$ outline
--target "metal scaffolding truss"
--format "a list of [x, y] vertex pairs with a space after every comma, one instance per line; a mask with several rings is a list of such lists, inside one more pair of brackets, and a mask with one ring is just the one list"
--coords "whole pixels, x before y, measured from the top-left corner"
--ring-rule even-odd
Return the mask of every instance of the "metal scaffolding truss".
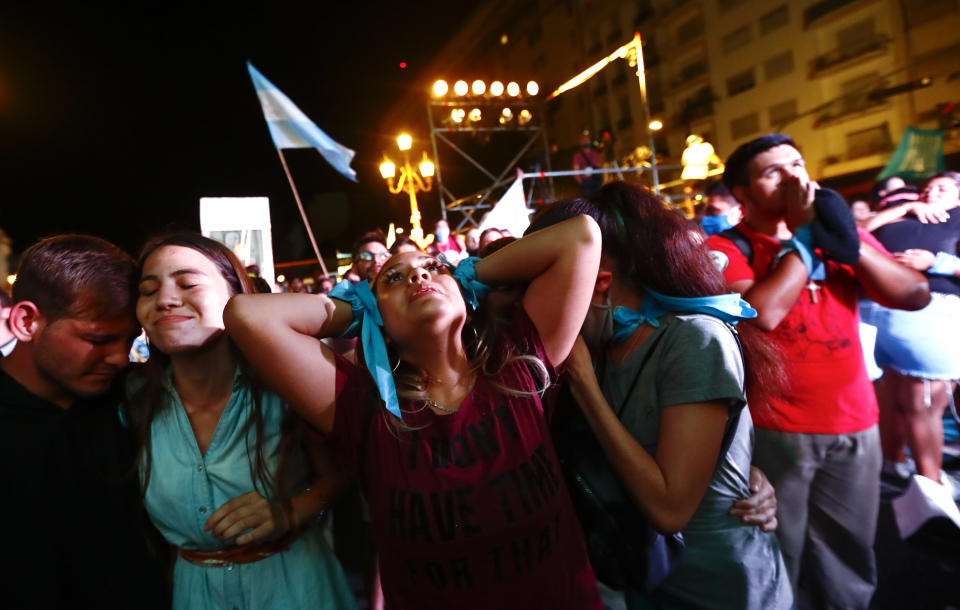
[[[474, 218], [474, 213], [491, 208], [495, 204], [490, 202], [490, 196], [500, 189], [508, 187], [516, 177], [513, 170], [518, 162], [540, 141], [543, 150], [544, 168], [535, 168], [536, 171], [551, 172], [548, 137], [545, 122], [545, 107], [538, 102], [522, 98], [467, 98], [460, 100], [429, 100], [427, 110], [435, 168], [435, 178], [438, 188], [442, 217], [446, 219], [449, 212], [462, 213], [462, 217], [453, 229], [460, 230], [468, 224], [477, 227], [480, 219]], [[526, 133], [529, 137], [505, 166], [497, 172], [486, 167], [456, 144], [449, 135], [459, 133], [487, 133], [494, 134], [503, 132]], [[459, 197], [450, 191], [443, 181], [438, 142], [443, 143], [492, 182], [489, 186], [468, 195]], [[448, 118], [451, 111], [460, 108], [499, 108], [519, 105], [529, 108], [534, 117], [525, 125], [519, 125], [519, 116], [504, 125], [487, 127], [474, 125], [465, 117], [459, 124], [445, 118], [439, 126], [435, 114], [439, 110], [445, 111]], [[553, 177], [544, 177], [544, 182], [549, 194], [548, 199], [553, 200]], [[532, 183], [527, 193], [528, 203], [534, 188]]]

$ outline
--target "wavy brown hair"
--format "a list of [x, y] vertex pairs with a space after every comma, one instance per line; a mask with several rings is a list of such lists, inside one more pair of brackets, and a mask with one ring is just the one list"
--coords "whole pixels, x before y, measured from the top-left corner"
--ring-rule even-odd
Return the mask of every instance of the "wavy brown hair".
[[[665, 202], [644, 187], [618, 181], [605, 184], [596, 196], [589, 198], [576, 198], [557, 202], [540, 214], [531, 225], [527, 232], [540, 229], [570, 217], [585, 214], [597, 220], [602, 234], [602, 254], [614, 262], [618, 278], [640, 294], [646, 286], [665, 295], [681, 297], [698, 297], [724, 294], [729, 292], [725, 278], [713, 263], [706, 246], [692, 235], [690, 222], [678, 211], [668, 208]], [[745, 392], [751, 406], [756, 409], [768, 404], [770, 398], [785, 396], [786, 392], [780, 352], [761, 330], [750, 324], [741, 324], [736, 327], [744, 352]]]

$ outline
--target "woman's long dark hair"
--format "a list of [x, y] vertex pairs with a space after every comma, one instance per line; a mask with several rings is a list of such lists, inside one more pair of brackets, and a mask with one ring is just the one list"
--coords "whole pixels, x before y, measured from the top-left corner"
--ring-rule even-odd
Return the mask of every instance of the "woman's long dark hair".
[[[142, 494], [146, 493], [149, 483], [152, 465], [151, 428], [155, 417], [165, 406], [162, 378], [171, 358], [150, 345], [150, 359], [132, 374], [133, 384], [136, 388], [126, 404], [127, 418], [133, 428], [138, 444], [138, 456], [137, 467], [143, 470]], [[244, 430], [245, 435], [252, 427], [255, 433], [255, 448], [247, 451], [251, 477], [261, 493], [267, 496], [271, 490], [279, 497], [287, 458], [299, 439], [295, 439], [297, 428], [290, 417], [284, 418], [282, 439], [278, 451], [281, 455], [280, 466], [277, 473], [271, 476], [264, 454], [264, 425], [261, 404], [262, 387], [250, 376], [246, 362], [235, 349], [234, 351], [241, 364], [241, 374], [248, 383], [253, 399], [253, 408]], [[173, 246], [189, 248], [198, 252], [214, 264], [227, 283], [232, 295], [255, 293], [256, 289], [249, 275], [232, 251], [223, 244], [195, 233], [179, 232], [153, 238], [145, 244], [138, 258], [141, 273], [148, 257], [162, 247]]]
[[[646, 286], [665, 295], [683, 297], [712, 296], [729, 292], [725, 278], [713, 263], [707, 248], [694, 235], [690, 222], [676, 210], [669, 209], [663, 201], [646, 188], [619, 181], [606, 184], [593, 198], [577, 198], [557, 202], [537, 217], [528, 232], [548, 226], [569, 217], [582, 214], [591, 215], [598, 223], [603, 237], [602, 254], [615, 263], [618, 279], [640, 294]], [[744, 351], [745, 389], [749, 403], [755, 408], [766, 405], [770, 398], [783, 396], [785, 392], [780, 353], [774, 344], [756, 327], [746, 323], [736, 326]]]

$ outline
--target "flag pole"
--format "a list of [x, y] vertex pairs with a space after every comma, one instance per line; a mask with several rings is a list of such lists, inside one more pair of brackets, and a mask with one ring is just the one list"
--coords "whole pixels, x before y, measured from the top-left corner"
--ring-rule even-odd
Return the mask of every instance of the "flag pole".
[[321, 266], [323, 274], [326, 276], [328, 272], [320, 252], [308, 220], [298, 192], [287, 164], [281, 148], [277, 148], [278, 155], [290, 185], [313, 249]]

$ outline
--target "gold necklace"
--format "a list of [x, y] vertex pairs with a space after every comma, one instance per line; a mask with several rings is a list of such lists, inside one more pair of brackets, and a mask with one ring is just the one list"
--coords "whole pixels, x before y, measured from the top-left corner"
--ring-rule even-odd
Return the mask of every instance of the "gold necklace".
[[443, 406], [430, 398], [425, 399], [425, 403], [429, 406], [438, 410], [444, 413], [451, 414], [458, 412], [459, 408], [453, 409]]

